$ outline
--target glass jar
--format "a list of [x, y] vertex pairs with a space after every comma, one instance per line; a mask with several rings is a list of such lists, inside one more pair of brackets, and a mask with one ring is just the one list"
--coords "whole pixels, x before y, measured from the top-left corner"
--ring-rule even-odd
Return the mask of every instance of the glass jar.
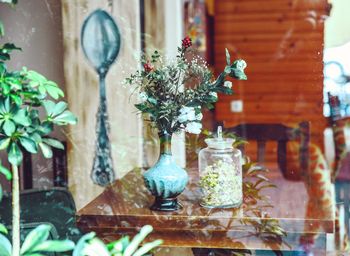
[[222, 138], [221, 126], [218, 129], [218, 137], [204, 140], [209, 147], [200, 150], [199, 155], [199, 179], [200, 177], [199, 185], [201, 189], [201, 199], [200, 203], [203, 207], [214, 208], [231, 208], [240, 206], [243, 200], [242, 183], [242, 164], [241, 160], [242, 156], [240, 150], [233, 148], [234, 139], [228, 138]]

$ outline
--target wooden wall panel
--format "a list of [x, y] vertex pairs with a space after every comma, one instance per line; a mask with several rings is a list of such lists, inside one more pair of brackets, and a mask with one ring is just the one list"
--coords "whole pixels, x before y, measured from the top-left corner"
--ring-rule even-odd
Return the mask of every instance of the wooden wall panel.
[[[263, 3], [259, 0], [217, 0], [215, 8], [215, 69], [218, 73], [225, 65], [225, 55], [224, 48], [228, 48], [233, 58], [244, 58], [248, 64], [246, 71], [249, 81], [234, 82], [235, 96], [221, 96], [216, 108], [216, 121], [224, 121], [231, 126], [241, 123], [283, 123], [287, 125], [292, 125], [305, 120], [311, 121], [312, 141], [321, 146], [323, 145], [323, 133], [326, 123], [323, 113], [323, 38], [324, 20], [327, 14], [328, 5], [326, 0], [267, 0]], [[243, 101], [243, 113], [231, 113], [230, 108], [230, 101], [239, 99]]]

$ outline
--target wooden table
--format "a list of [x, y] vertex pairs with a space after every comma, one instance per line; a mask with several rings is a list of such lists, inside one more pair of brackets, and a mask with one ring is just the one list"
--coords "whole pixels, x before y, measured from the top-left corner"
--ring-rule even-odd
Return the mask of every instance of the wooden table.
[[[183, 205], [183, 209], [177, 212], [153, 212], [148, 209], [154, 200], [143, 184], [141, 170], [133, 170], [122, 179], [117, 181], [91, 202], [78, 212], [77, 225], [85, 231], [95, 231], [97, 235], [107, 241], [112, 241], [123, 235], [133, 235], [144, 225], [149, 224], [154, 227], [154, 231], [147, 239], [152, 240], [160, 238], [164, 240], [163, 246], [170, 247], [246, 249], [293, 250], [300, 250], [301, 236], [310, 236], [316, 238], [316, 242], [312, 244], [313, 248], [323, 254], [326, 250], [326, 235], [334, 232], [334, 216], [325, 217], [321, 208], [312, 215], [306, 218], [305, 214], [309, 200], [304, 183], [287, 181], [280, 177], [274, 177], [272, 181], [276, 184], [277, 189], [270, 188], [265, 190], [264, 195], [269, 196], [272, 207], [264, 207], [264, 203], [251, 204], [245, 203], [238, 209], [207, 209], [199, 206], [199, 190], [197, 184], [198, 179], [195, 172], [191, 172], [189, 186], [179, 198]], [[269, 225], [273, 227], [277, 223], [286, 231], [286, 236], [271, 236], [263, 230]], [[257, 209], [262, 209], [256, 216]], [[316, 255], [324, 255], [320, 253]]]

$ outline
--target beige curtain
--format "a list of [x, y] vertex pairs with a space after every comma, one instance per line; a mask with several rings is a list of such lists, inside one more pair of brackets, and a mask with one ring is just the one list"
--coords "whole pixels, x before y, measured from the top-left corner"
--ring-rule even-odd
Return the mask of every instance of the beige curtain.
[[88, 15], [97, 8], [104, 9], [112, 15], [117, 23], [120, 30], [122, 43], [120, 52], [116, 62], [108, 73], [106, 82], [107, 86], [108, 112], [110, 119], [113, 165], [119, 179], [135, 166], [140, 166], [142, 162], [142, 123], [139, 115], [137, 115], [133, 105], [134, 99], [129, 97], [132, 89], [122, 86], [122, 80], [137, 68], [137, 59], [140, 53], [140, 29], [139, 0], [102, 1], [88, 0], [73, 1], [69, 0], [62, 0], [62, 8], [64, 43], [64, 71], [67, 97], [70, 108], [78, 117], [79, 121], [77, 125], [70, 128], [68, 135], [70, 143], [68, 152], [68, 170], [69, 188], [73, 194], [78, 210], [100, 193], [104, 188], [93, 185], [90, 176], [94, 154], [96, 113], [98, 106], [98, 76], [85, 58], [81, 48], [80, 35], [83, 22]]

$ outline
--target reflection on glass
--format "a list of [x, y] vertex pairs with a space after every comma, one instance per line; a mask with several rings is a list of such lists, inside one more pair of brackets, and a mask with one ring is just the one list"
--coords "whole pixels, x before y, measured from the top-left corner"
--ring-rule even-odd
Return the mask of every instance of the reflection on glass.
[[[23, 51], [12, 55], [6, 64], [10, 70], [17, 70], [24, 66], [36, 70], [63, 87], [70, 110], [78, 116], [79, 121], [76, 127], [63, 131], [55, 130], [53, 135], [68, 146], [66, 151], [54, 151], [52, 162], [30, 154], [25, 154], [23, 164], [20, 168], [22, 198], [31, 196], [32, 190], [45, 191], [40, 203], [36, 200], [23, 201], [22, 229], [33, 229], [31, 218], [42, 216], [53, 217], [45, 221], [57, 220], [59, 238], [65, 238], [63, 228], [69, 230], [70, 239], [76, 241], [82, 236], [79, 229], [84, 232], [95, 231], [100, 239], [111, 241], [126, 235], [133, 236], [146, 224], [152, 225], [154, 230], [145, 241], [165, 240], [162, 246], [170, 249], [157, 248], [155, 255], [239, 255], [272, 255], [276, 252], [282, 255], [347, 255], [349, 251], [350, 189], [350, 131], [349, 127], [350, 99], [350, 31], [349, 1], [339, 0], [317, 1], [266, 0], [263, 5], [259, 0], [243, 1], [234, 0], [132, 1], [53, 1], [20, 1], [12, 8], [0, 1], [0, 33], [5, 32], [0, 45], [10, 41], [21, 47]], [[209, 67], [216, 73], [225, 67], [225, 47], [232, 53], [232, 59], [243, 58], [248, 64], [246, 71], [249, 79], [243, 82], [233, 82], [234, 95], [220, 95], [214, 110], [203, 111], [203, 134], [199, 136], [188, 136], [181, 142], [173, 143], [175, 158], [186, 164], [191, 180], [180, 200], [184, 203], [184, 209], [171, 213], [152, 212], [148, 209], [153, 200], [145, 188], [141, 177], [143, 170], [149, 168], [158, 154], [154, 129], [147, 130], [132, 106], [136, 103], [129, 90], [121, 85], [126, 76], [138, 69], [141, 52], [151, 53], [156, 48], [166, 55], [171, 55], [187, 34], [193, 40], [196, 54], [205, 58]], [[201, 195], [197, 162], [199, 150], [205, 147], [204, 140], [221, 124], [224, 130], [244, 124], [267, 125], [282, 125], [290, 128], [286, 141], [257, 140], [239, 144], [247, 139], [243, 131], [234, 147], [239, 148], [247, 160], [243, 166], [243, 204], [231, 209], [207, 209], [199, 205]], [[95, 112], [98, 107], [98, 78], [86, 61], [80, 46], [81, 41], [80, 28], [89, 14], [99, 8], [110, 14], [117, 23], [123, 38], [117, 60], [108, 73], [106, 97], [110, 120], [110, 150], [117, 176], [115, 183], [104, 189], [94, 185], [88, 175], [93, 164], [95, 132]], [[3, 199], [0, 205], [0, 222], [10, 229], [11, 205], [9, 197], [12, 184], [0, 175]], [[309, 136], [304, 136], [298, 124], [309, 122]], [[71, 220], [77, 215], [77, 223], [67, 222], [61, 212], [65, 211]], [[6, 87], [0, 77], [0, 96], [5, 97]], [[60, 197], [52, 200], [57, 191], [69, 196], [67, 201]], [[2, 165], [9, 167], [3, 151], [0, 155]], [[259, 129], [255, 134], [263, 134], [267, 129]], [[92, 39], [97, 35], [93, 32], [89, 32]], [[58, 185], [64, 188], [52, 188]]]

